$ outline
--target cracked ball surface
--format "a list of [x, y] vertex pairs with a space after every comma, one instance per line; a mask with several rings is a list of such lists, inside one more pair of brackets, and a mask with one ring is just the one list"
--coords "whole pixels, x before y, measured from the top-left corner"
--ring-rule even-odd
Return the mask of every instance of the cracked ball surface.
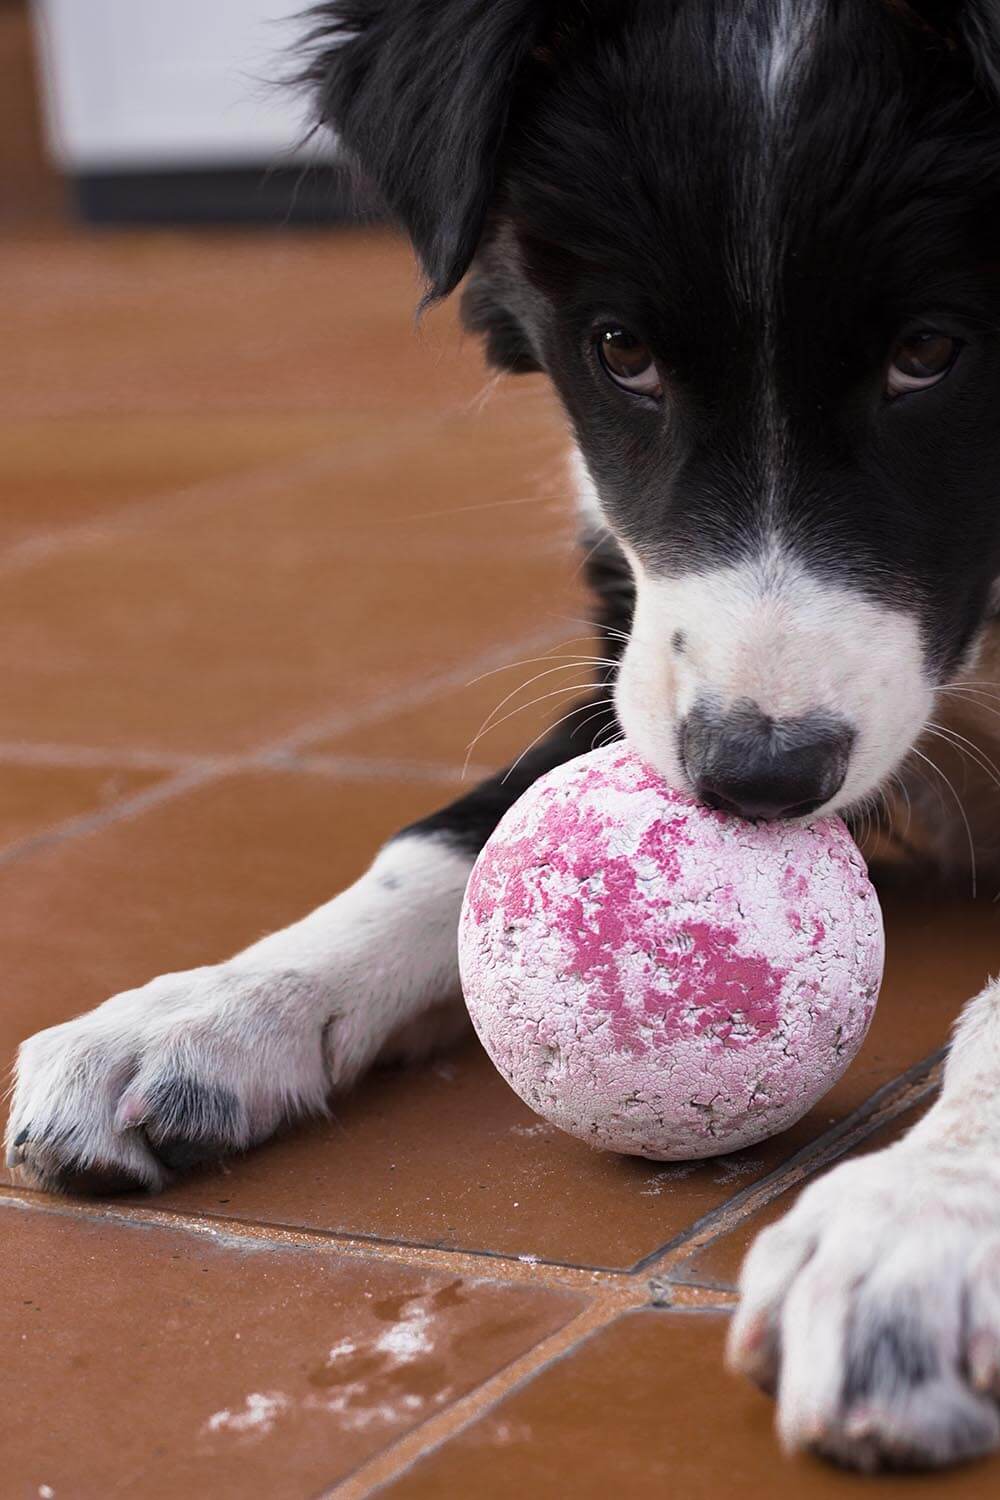
[[874, 1012], [885, 957], [881, 910], [861, 855], [842, 821], [828, 817], [809, 824], [753, 824], [705, 808], [671, 789], [625, 745], [615, 744], [569, 762], [538, 781], [502, 819], [472, 871], [460, 923], [460, 969], [473, 1025], [499, 1071], [533, 1110], [596, 1147], [667, 1160], [709, 1156], [751, 1145], [793, 1124], [837, 1081], [859, 1049]]

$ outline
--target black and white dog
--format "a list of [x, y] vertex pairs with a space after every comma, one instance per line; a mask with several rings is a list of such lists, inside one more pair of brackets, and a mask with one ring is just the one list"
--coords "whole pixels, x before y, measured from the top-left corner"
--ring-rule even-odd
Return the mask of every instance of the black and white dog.
[[[1000, 840], [931, 796], [918, 773], [928, 724], [986, 767], [994, 609], [1000, 605], [1000, 11], [996, 0], [341, 0], [314, 12], [309, 69], [324, 123], [332, 124], [409, 231], [435, 298], [467, 278], [463, 313], [499, 368], [548, 372], [575, 434], [577, 483], [606, 652], [618, 659], [617, 722], [672, 783], [749, 817], [789, 817], [859, 806], [874, 793], [913, 804], [902, 847], [948, 874], [970, 854], [1000, 874]], [[579, 750], [567, 731], [555, 731], [516, 768], [392, 840], [359, 883], [310, 916], [217, 967], [161, 977], [23, 1045], [8, 1137], [10, 1160], [47, 1188], [159, 1187], [175, 1169], [266, 1139], [286, 1119], [312, 1111], [387, 1053], [417, 1055], [459, 1031], [455, 923], [471, 861], [498, 818], [535, 776]], [[781, 1439], [861, 1467], [947, 1463], [1000, 1445], [1000, 988], [991, 984], [960, 1017], [939, 1102], [901, 1143], [830, 1171], [749, 1254], [729, 1347], [732, 1364], [778, 1392]]]

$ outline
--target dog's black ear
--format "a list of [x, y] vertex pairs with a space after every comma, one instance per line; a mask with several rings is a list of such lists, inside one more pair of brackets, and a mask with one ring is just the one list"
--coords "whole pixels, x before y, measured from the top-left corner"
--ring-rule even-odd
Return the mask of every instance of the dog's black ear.
[[309, 11], [312, 28], [306, 39], [312, 54], [303, 78], [315, 88], [319, 122], [332, 128], [409, 233], [427, 278], [429, 299], [444, 296], [458, 284], [474, 255], [492, 193], [512, 95], [519, 72], [544, 30], [550, 8], [546, 0], [335, 0]]
[[534, 373], [542, 368], [528, 337], [518, 320], [505, 304], [488, 272], [480, 268], [470, 276], [461, 296], [461, 321], [466, 330], [481, 337], [487, 362], [498, 369], [513, 374]]
[[966, 0], [961, 7], [963, 31], [966, 45], [981, 79], [992, 90], [994, 97], [1000, 100], [1000, 3], [996, 0]]
[[950, 50], [961, 50], [970, 62], [981, 83], [1000, 101], [1000, 0], [883, 0], [890, 11], [905, 23], [920, 29]]

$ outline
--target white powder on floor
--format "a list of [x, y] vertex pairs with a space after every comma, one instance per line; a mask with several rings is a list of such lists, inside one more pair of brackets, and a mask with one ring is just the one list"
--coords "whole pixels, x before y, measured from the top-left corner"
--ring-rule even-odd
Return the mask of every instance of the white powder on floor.
[[418, 1306], [413, 1306], [407, 1310], [399, 1321], [383, 1332], [375, 1342], [374, 1347], [381, 1352], [389, 1354], [401, 1363], [410, 1362], [433, 1348], [433, 1343], [429, 1336], [430, 1315], [427, 1310]]
[[225, 1408], [213, 1414], [205, 1424], [206, 1430], [213, 1432], [224, 1430], [239, 1432], [255, 1432], [261, 1434], [269, 1432], [273, 1426], [278, 1415], [289, 1406], [288, 1397], [278, 1392], [265, 1393], [251, 1393], [246, 1396], [243, 1410], [235, 1412]]
[[357, 1352], [357, 1345], [351, 1338], [344, 1338], [330, 1348], [327, 1357], [329, 1361], [333, 1361], [347, 1357]]

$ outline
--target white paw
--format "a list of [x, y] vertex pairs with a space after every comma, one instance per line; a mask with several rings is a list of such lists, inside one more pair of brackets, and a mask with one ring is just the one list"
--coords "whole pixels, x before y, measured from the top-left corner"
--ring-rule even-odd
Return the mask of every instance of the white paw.
[[859, 1470], [937, 1466], [982, 1455], [1000, 1442], [1000, 1165], [980, 1151], [908, 1140], [875, 1155], [846, 1163], [809, 1187], [786, 1217], [758, 1236], [741, 1273], [741, 1301], [729, 1333], [729, 1365], [778, 1395], [778, 1433], [787, 1451], [810, 1449]]
[[144, 987], [118, 995], [90, 1013], [32, 1036], [20, 1047], [6, 1140], [8, 1166], [19, 1168], [27, 1179], [51, 1190], [99, 1192], [162, 1186], [173, 1172], [241, 1150], [271, 1135], [287, 1117], [323, 1110], [331, 1082], [326, 1055], [324, 1013], [313, 979], [296, 971], [258, 972], [227, 965], [162, 976]]

